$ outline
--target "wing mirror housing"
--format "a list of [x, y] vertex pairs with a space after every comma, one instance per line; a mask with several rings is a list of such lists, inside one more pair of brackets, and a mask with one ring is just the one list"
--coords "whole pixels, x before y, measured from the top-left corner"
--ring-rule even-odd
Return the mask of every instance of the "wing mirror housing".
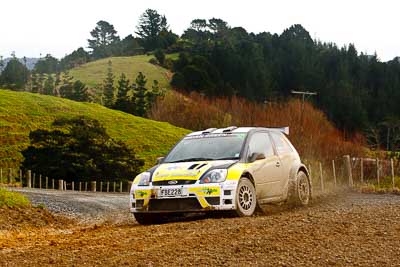
[[254, 162], [258, 160], [264, 159], [266, 158], [264, 154], [262, 153], [252, 153], [249, 159], [249, 162]]
[[165, 157], [158, 157], [156, 161], [157, 165], [158, 165], [162, 163]]

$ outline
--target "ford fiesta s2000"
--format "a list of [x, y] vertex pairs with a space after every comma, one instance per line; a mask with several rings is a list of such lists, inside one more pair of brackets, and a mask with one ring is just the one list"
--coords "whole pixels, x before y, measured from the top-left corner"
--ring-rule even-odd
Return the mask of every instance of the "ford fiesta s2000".
[[158, 223], [160, 218], [166, 215], [186, 212], [225, 211], [233, 211], [239, 216], [250, 216], [254, 214], [259, 204], [288, 202], [300, 205], [307, 205], [311, 198], [311, 184], [308, 171], [305, 165], [301, 163], [299, 155], [286, 136], [289, 131], [288, 127], [283, 128], [233, 127], [218, 129], [214, 128], [191, 133], [186, 136], [174, 146], [165, 158], [160, 158], [157, 165], [147, 171], [140, 174], [134, 179], [130, 192], [130, 208], [137, 221], [142, 224]]

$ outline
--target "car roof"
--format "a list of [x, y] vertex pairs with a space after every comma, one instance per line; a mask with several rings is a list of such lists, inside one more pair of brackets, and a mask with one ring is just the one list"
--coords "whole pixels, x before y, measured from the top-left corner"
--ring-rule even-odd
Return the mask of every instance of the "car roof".
[[288, 135], [289, 133], [289, 127], [243, 127], [229, 126], [231, 127], [221, 128], [211, 128], [200, 131], [193, 132], [187, 135], [187, 137], [192, 136], [210, 134], [216, 134], [235, 133], [248, 133], [253, 130], [264, 130], [281, 132]]

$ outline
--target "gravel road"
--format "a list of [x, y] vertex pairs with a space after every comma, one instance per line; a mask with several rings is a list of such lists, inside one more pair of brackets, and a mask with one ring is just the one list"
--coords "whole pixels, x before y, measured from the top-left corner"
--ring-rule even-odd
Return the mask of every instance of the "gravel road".
[[[105, 224], [80, 227], [72, 226], [62, 230], [22, 232], [0, 236], [0, 266], [51, 265], [65, 266], [78, 265], [96, 266], [100, 265], [111, 266], [129, 265], [134, 266], [186, 266], [211, 265], [244, 266], [252, 265], [261, 266], [400, 266], [400, 196], [388, 194], [384, 195], [366, 194], [348, 192], [317, 198], [310, 207], [293, 209], [266, 207], [266, 215], [247, 218], [201, 218], [151, 226], [141, 226], [133, 222], [119, 225]], [[87, 206], [95, 205], [87, 210], [120, 212], [127, 205], [123, 195], [112, 196], [93, 194], [77, 194], [73, 198], [58, 192], [54, 195], [47, 193], [41, 198], [46, 199], [54, 198], [65, 204], [77, 201], [67, 212], [83, 212]], [[26, 192], [29, 197], [40, 202], [36, 193]], [[83, 210], [81, 205], [87, 205]]]
[[33, 205], [38, 205], [42, 204], [49, 210], [54, 213], [59, 214], [78, 219], [80, 222], [95, 223], [109, 222], [118, 223], [125, 223], [132, 220], [132, 216], [129, 212], [129, 197], [128, 193], [100, 193], [64, 191], [31, 189], [21, 188], [11, 188], [10, 190], [21, 192], [29, 198]]

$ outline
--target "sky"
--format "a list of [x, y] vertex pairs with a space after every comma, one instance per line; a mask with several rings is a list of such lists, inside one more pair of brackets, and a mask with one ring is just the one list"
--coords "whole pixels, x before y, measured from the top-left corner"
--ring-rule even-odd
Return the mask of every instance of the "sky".
[[147, 8], [155, 9], [161, 14], [166, 15], [169, 25], [173, 32], [180, 34], [190, 25], [190, 21], [195, 18], [203, 18], [208, 19], [214, 17], [223, 19], [232, 27], [239, 26], [243, 27], [249, 32], [259, 33], [264, 31], [281, 34], [283, 30], [294, 24], [302, 24], [309, 32], [313, 39], [336, 43], [340, 46], [351, 43], [355, 44], [358, 51], [370, 54], [377, 53], [379, 58], [383, 61], [391, 60], [396, 56], [400, 56], [399, 16], [400, 12], [400, 1], [392, 0], [371, 1], [367, 0], [336, 0], [332, 1], [316, 0], [243, 0], [239, 1], [233, 0], [148, 0], [142, 1], [126, 0], [0, 0], [0, 55], [7, 57], [14, 51], [18, 57], [36, 57], [43, 56], [49, 53], [59, 58], [64, 56], [79, 47], [87, 48], [87, 40], [90, 36], [89, 32], [94, 28], [97, 21], [105, 20], [113, 24], [121, 37], [134, 33], [139, 17]]

